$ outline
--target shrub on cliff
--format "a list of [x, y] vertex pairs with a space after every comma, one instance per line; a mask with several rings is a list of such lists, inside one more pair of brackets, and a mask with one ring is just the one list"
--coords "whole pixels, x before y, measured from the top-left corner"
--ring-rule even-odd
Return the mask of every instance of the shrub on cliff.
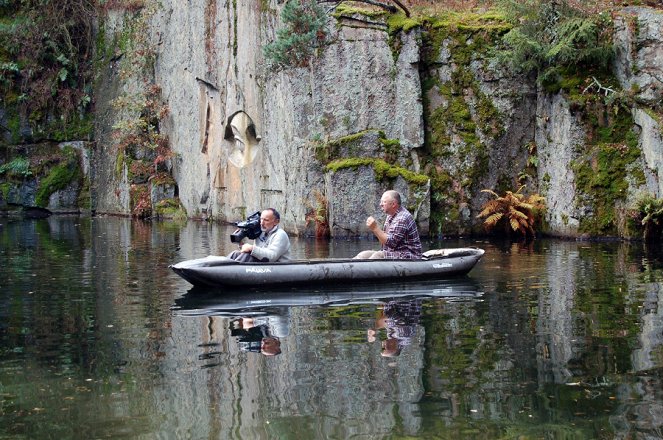
[[324, 10], [316, 3], [301, 2], [297, 0], [289, 0], [282, 10], [281, 18], [286, 27], [278, 30], [276, 40], [266, 45], [264, 49], [265, 57], [272, 66], [277, 69], [282, 69], [290, 67], [305, 67], [314, 53], [315, 49], [321, 46], [324, 42], [327, 34], [325, 29], [326, 17]]
[[[87, 114], [91, 100], [93, 33], [96, 17], [95, 3], [89, 0], [0, 0], [0, 94], [7, 116], [12, 142], [19, 143], [26, 137], [55, 139], [59, 140], [87, 138], [91, 135], [92, 127]], [[22, 129], [29, 122], [31, 134]]]
[[498, 3], [514, 27], [502, 37], [506, 47], [498, 52], [498, 59], [516, 71], [526, 73], [535, 72], [542, 83], [556, 82], [560, 72], [564, 69], [582, 67], [591, 67], [601, 69], [607, 68], [613, 56], [613, 52], [608, 23], [610, 18], [608, 13], [590, 14], [570, 6], [566, 0], [545, 1], [541, 0], [502, 0]]

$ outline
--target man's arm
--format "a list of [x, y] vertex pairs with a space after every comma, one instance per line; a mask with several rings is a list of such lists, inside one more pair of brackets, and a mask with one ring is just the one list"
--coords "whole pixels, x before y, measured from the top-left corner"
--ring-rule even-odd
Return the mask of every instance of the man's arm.
[[366, 221], [367, 226], [372, 232], [383, 246], [386, 243], [389, 237], [378, 225], [376, 220], [371, 216]]
[[261, 261], [266, 259], [270, 262], [277, 261], [282, 255], [286, 253], [289, 247], [289, 239], [286, 232], [280, 229], [273, 235], [267, 247], [259, 247], [254, 245], [250, 254]]
[[401, 217], [397, 217], [392, 221], [392, 225], [390, 229], [390, 234], [383, 244], [387, 247], [393, 249], [398, 249], [405, 242], [407, 234], [407, 223], [405, 219]]

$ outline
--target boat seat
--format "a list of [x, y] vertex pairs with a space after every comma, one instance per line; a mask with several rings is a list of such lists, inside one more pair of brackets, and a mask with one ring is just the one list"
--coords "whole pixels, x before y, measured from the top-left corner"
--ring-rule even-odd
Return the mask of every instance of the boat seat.
[[427, 251], [422, 254], [422, 259], [427, 260], [441, 258], [471, 256], [476, 253], [474, 248], [453, 248], [449, 249], [434, 249]]

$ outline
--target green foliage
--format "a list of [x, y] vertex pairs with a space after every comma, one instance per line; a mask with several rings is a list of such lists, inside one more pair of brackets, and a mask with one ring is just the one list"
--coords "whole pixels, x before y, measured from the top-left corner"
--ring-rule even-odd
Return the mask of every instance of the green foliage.
[[570, 7], [566, 0], [552, 2], [541, 0], [503, 0], [499, 3], [507, 18], [513, 25], [512, 29], [503, 36], [505, 48], [497, 52], [498, 59], [515, 71], [525, 73], [536, 72], [541, 83], [553, 83], [562, 68], [589, 66], [606, 68], [613, 56], [613, 51], [609, 33], [609, 16], [605, 14], [588, 15], [577, 9]]
[[315, 50], [323, 45], [327, 34], [325, 29], [326, 17], [324, 10], [316, 3], [302, 3], [298, 0], [289, 0], [285, 5], [281, 14], [281, 19], [286, 26], [278, 30], [276, 40], [266, 45], [264, 49], [264, 56], [272, 67], [278, 70], [293, 67], [305, 67], [313, 55]]
[[0, 176], [4, 175], [9, 178], [16, 178], [23, 179], [32, 176], [32, 172], [30, 169], [30, 163], [28, 159], [20, 156], [15, 158], [11, 161], [1, 166], [0, 167]]
[[[34, 138], [55, 138], [54, 133], [66, 133], [61, 127], [71, 125], [72, 121], [84, 119], [84, 114], [89, 111], [92, 76], [93, 29], [96, 18], [95, 3], [87, 0], [4, 1], [0, 6], [0, 95], [5, 104], [9, 103], [9, 111], [20, 114], [21, 121], [29, 123]], [[13, 142], [24, 140], [13, 134]]]
[[635, 212], [633, 217], [638, 222], [642, 229], [643, 233], [643, 241], [652, 243], [654, 242], [659, 243], [662, 237], [663, 227], [663, 199], [659, 199], [650, 194], [646, 194], [639, 197], [636, 202]]

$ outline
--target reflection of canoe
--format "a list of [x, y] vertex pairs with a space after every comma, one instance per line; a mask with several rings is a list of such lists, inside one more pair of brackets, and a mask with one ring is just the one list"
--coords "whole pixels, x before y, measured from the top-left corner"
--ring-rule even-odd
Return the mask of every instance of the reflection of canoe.
[[214, 256], [181, 262], [170, 266], [177, 274], [194, 285], [201, 286], [268, 286], [272, 285], [334, 283], [353, 281], [380, 281], [399, 279], [439, 279], [462, 275], [469, 272], [485, 253], [481, 248], [458, 248], [428, 251], [424, 254], [426, 258], [419, 260], [358, 260], [350, 259], [300, 260], [278, 263], [240, 263], [224, 257]]
[[173, 310], [176, 315], [185, 316], [253, 316], [269, 314], [282, 307], [313, 306], [342, 306], [356, 304], [381, 304], [391, 301], [405, 301], [415, 298], [445, 298], [449, 300], [476, 300], [484, 295], [470, 277], [448, 280], [427, 280], [404, 283], [396, 282], [388, 282], [376, 284], [338, 285], [328, 285], [316, 290], [303, 287], [297, 287], [273, 289], [248, 288], [244, 289], [235, 288], [219, 290], [213, 288], [195, 287], [181, 297], [176, 299]]

